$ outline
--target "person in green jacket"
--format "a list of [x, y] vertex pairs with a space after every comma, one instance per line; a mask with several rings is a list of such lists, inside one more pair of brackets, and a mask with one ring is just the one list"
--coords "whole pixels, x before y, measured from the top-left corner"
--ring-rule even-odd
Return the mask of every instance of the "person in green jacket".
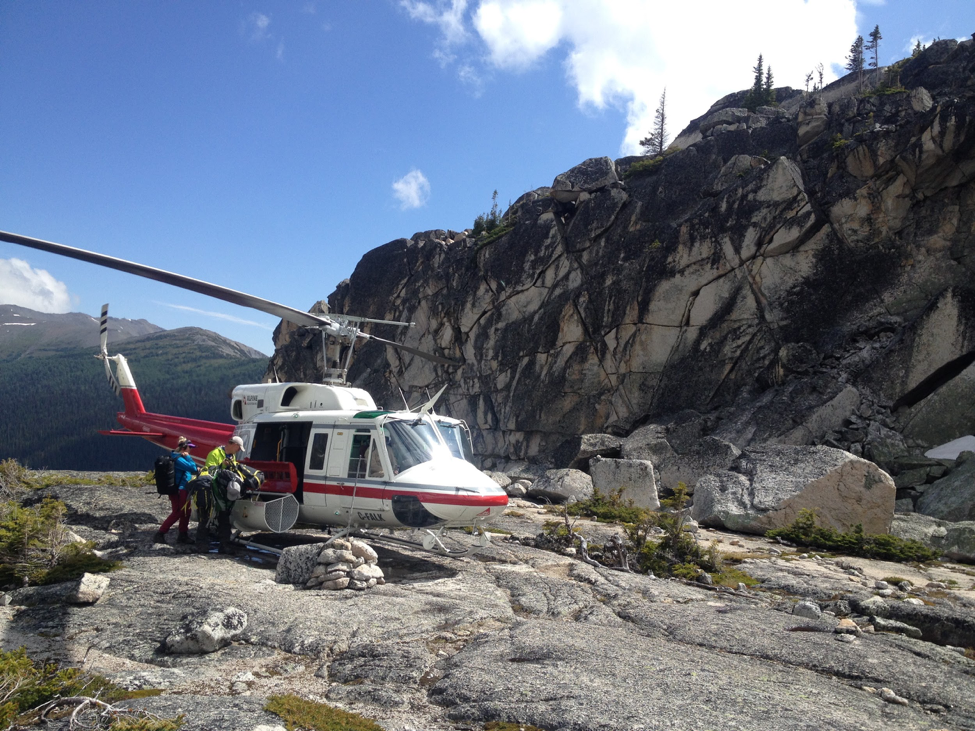
[[[197, 506], [200, 521], [196, 532], [196, 543], [199, 550], [206, 553], [209, 549], [209, 539], [208, 526], [212, 512], [217, 514], [217, 535], [220, 542], [220, 552], [227, 553], [232, 552], [230, 515], [234, 503], [220, 498], [212, 488], [208, 495], [198, 497]], [[202, 473], [214, 478], [218, 470], [225, 469], [236, 470], [237, 463], [236, 456], [243, 447], [243, 439], [238, 436], [232, 436], [224, 446], [218, 446], [208, 454]]]

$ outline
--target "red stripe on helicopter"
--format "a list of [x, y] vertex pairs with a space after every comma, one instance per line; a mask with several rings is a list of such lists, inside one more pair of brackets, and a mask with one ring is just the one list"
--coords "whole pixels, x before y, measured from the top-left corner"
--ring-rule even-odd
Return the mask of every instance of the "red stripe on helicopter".
[[504, 494], [498, 495], [488, 495], [405, 490], [401, 487], [397, 488], [380, 488], [361, 485], [359, 486], [313, 483], [306, 481], [304, 485], [305, 492], [319, 494], [351, 497], [354, 493], [357, 498], [384, 500], [390, 500], [397, 495], [417, 497], [422, 503], [430, 503], [448, 505], [458, 505], [475, 507], [482, 506], [506, 506], [508, 502], [508, 496]]

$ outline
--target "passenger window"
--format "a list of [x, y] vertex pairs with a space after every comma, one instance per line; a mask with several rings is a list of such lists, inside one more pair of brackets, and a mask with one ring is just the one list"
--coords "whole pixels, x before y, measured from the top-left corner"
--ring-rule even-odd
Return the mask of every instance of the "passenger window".
[[366, 476], [369, 451], [371, 436], [367, 433], [357, 433], [353, 435], [349, 461], [348, 478], [361, 478]]
[[327, 451], [328, 433], [314, 433], [311, 455], [309, 463], [309, 470], [321, 471], [324, 470], [325, 462]]

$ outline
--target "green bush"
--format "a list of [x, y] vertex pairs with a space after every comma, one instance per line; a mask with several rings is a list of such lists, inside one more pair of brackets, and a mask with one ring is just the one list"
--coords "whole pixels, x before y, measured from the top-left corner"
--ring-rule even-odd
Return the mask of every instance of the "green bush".
[[815, 511], [802, 509], [795, 521], [788, 527], [767, 532], [766, 536], [770, 538], [779, 538], [800, 545], [848, 555], [900, 562], [926, 562], [938, 560], [940, 553], [925, 546], [918, 541], [901, 539], [895, 536], [884, 534], [864, 534], [862, 526], [858, 524], [851, 532], [840, 532], [830, 527], [818, 526]]
[[[61, 668], [55, 663], [36, 662], [27, 656], [25, 647], [10, 652], [0, 651], [0, 728], [10, 728], [16, 720], [17, 726], [36, 721], [41, 707], [59, 698], [70, 697], [95, 697], [106, 703], [112, 703], [148, 694], [144, 692], [128, 692], [100, 676], [87, 674], [76, 668]], [[181, 719], [161, 719], [151, 720], [142, 718], [120, 717], [114, 720], [110, 728], [116, 731], [173, 731], [181, 725]], [[130, 725], [137, 721], [157, 724], [153, 725]]]
[[92, 551], [94, 543], [69, 543], [63, 520], [66, 510], [65, 504], [51, 498], [45, 498], [40, 504], [24, 507], [13, 500], [0, 504], [0, 585], [37, 585], [54, 583], [80, 577], [84, 573], [106, 572], [119, 567], [119, 563], [98, 558]]
[[626, 488], [620, 488], [607, 495], [595, 489], [592, 497], [586, 500], [575, 502], [567, 506], [566, 510], [571, 515], [594, 518], [598, 520], [607, 522], [636, 523], [647, 520], [652, 511], [634, 506], [632, 499], [627, 499], [623, 497]]
[[381, 726], [373, 721], [362, 716], [329, 706], [325, 704], [303, 699], [293, 694], [271, 696], [263, 709], [279, 716], [283, 720], [288, 731], [303, 729], [314, 731], [383, 731]]
[[[707, 549], [702, 548], [692, 534], [684, 530], [687, 519], [687, 504], [689, 500], [686, 484], [680, 482], [672, 497], [661, 501], [664, 507], [670, 508], [673, 512], [648, 513], [646, 520], [626, 526], [628, 548], [635, 554], [640, 570], [660, 576], [677, 576], [683, 578], [696, 578], [702, 571], [721, 572], [721, 560], [714, 543]], [[659, 539], [653, 538], [654, 528], [661, 528], [663, 532]]]

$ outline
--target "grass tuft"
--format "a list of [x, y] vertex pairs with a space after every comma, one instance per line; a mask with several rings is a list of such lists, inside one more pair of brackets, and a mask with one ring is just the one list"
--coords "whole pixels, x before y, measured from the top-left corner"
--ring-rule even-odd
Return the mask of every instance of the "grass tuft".
[[373, 721], [362, 716], [310, 700], [303, 699], [293, 694], [271, 696], [264, 709], [281, 717], [288, 731], [295, 731], [299, 729], [311, 731], [383, 731], [382, 727]]

